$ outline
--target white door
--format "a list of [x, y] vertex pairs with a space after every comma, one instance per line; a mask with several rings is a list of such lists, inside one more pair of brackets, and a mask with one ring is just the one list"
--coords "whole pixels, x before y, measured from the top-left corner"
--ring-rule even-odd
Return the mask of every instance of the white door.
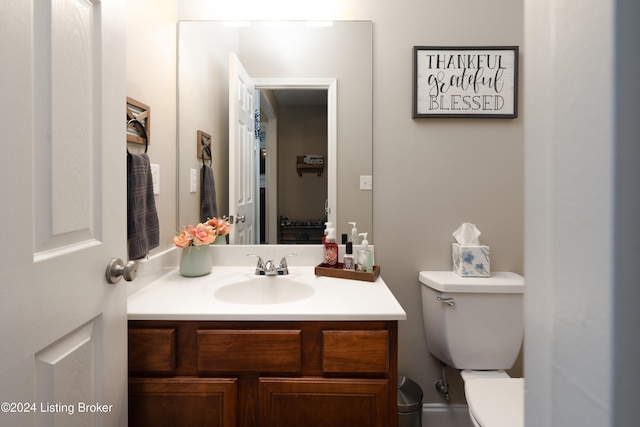
[[72, 0], [40, 1], [4, 0], [0, 17], [0, 50], [3, 54], [0, 75], [0, 169], [3, 175], [0, 186], [1, 211], [0, 306], [0, 420], [2, 426], [127, 425], [126, 285], [106, 283], [105, 268], [112, 257], [126, 258], [125, 43], [125, 19], [124, 0]]
[[229, 161], [229, 215], [234, 217], [234, 223], [230, 236], [230, 244], [254, 244], [259, 236], [256, 232], [255, 221], [257, 168], [256, 160], [258, 152], [254, 131], [255, 90], [251, 79], [236, 55], [232, 51], [229, 61]]

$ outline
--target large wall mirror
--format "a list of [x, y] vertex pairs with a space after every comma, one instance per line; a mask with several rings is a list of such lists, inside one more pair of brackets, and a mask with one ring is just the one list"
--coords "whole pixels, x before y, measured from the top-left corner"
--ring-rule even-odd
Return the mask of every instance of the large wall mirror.
[[[360, 231], [372, 232], [372, 190], [360, 189], [360, 177], [372, 175], [372, 23], [368, 21], [303, 22], [299, 21], [230, 23], [218, 21], [183, 21], [178, 23], [178, 226], [200, 222], [201, 177], [203, 164], [213, 168], [218, 216], [237, 216], [234, 196], [230, 197], [229, 185], [238, 186], [236, 177], [252, 169], [256, 178], [240, 184], [254, 202], [252, 228], [246, 243], [281, 244], [287, 243], [310, 244], [319, 243], [326, 218], [334, 219], [338, 235], [350, 232], [348, 222], [355, 221]], [[236, 58], [252, 81], [254, 102], [252, 149], [238, 157], [233, 150], [238, 130], [229, 124], [237, 109], [235, 96], [230, 96], [230, 74], [236, 73], [230, 58]], [[211, 156], [198, 157], [198, 147], [203, 141], [211, 146]]]

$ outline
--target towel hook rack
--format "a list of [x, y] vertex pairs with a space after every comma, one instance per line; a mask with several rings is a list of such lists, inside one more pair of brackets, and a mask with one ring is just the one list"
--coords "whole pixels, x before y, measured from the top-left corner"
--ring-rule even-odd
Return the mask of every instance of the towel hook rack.
[[210, 162], [209, 166], [212, 167], [212, 159], [211, 148], [210, 144], [206, 145], [203, 145], [202, 150], [202, 163], [204, 167], [206, 165], [205, 160], [205, 159], [208, 155], [208, 158]]
[[207, 133], [201, 130], [197, 130], [197, 157], [202, 159], [204, 165], [205, 165], [205, 161], [208, 156], [211, 165], [212, 163], [212, 147], [211, 149], [212, 141], [212, 137]]
[[[145, 142], [145, 147], [144, 151], [145, 155], [147, 153], [149, 141], [147, 132], [145, 126], [140, 120], [136, 118], [133, 118], [127, 121], [127, 130], [131, 124], [138, 125], [138, 126], [141, 130], [142, 131]], [[129, 150], [127, 146], [127, 153], [129, 153]]]

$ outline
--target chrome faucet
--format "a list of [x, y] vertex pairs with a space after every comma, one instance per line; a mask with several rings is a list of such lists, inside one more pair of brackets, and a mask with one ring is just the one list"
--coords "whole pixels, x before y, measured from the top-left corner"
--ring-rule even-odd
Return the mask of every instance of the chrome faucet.
[[277, 269], [275, 265], [272, 260], [267, 260], [264, 265], [264, 275], [269, 276], [274, 276], [278, 274]]
[[293, 257], [298, 255], [295, 253], [291, 253], [286, 255], [281, 259], [278, 269], [278, 274], [284, 275], [288, 275], [289, 273], [288, 268], [288, 264], [286, 258], [289, 257]]
[[280, 275], [289, 275], [288, 266], [286, 258], [292, 256], [296, 256], [297, 254], [293, 253], [289, 254], [282, 258], [277, 268], [275, 264], [272, 260], [263, 261], [262, 257], [256, 254], [247, 254], [247, 256], [253, 256], [258, 258], [255, 273], [257, 275], [273, 276]]

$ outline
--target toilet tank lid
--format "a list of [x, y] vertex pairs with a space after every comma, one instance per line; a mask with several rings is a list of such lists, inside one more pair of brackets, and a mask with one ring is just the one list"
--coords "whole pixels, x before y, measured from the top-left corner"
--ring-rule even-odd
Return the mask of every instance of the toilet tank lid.
[[486, 278], [482, 277], [463, 277], [452, 271], [421, 271], [419, 274], [419, 279], [422, 284], [441, 292], [458, 293], [523, 293], [525, 281], [523, 277], [513, 272], [492, 272], [490, 277]]

